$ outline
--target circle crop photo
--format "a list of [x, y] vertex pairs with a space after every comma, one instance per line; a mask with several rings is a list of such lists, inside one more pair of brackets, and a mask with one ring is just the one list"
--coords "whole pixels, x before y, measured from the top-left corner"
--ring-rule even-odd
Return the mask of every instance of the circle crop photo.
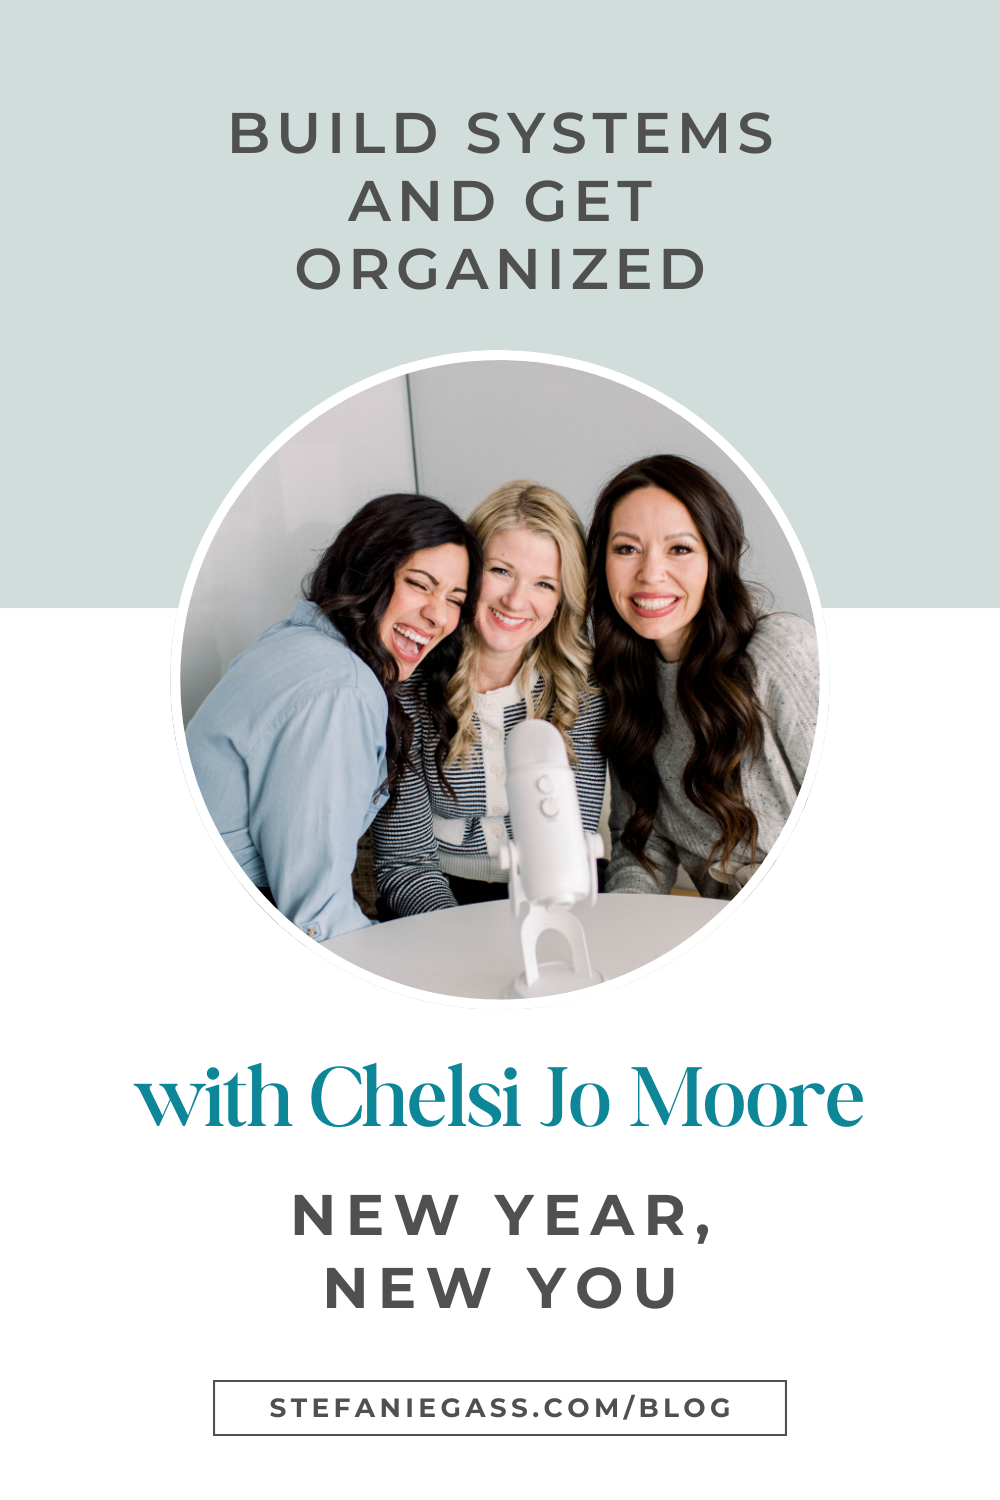
[[635, 973], [691, 940], [747, 893], [784, 840], [807, 778], [819, 717], [818, 597], [800, 548], [774, 501], [743, 459], [694, 415], [644, 385], [573, 360], [493, 352], [429, 360], [364, 382], [310, 412], [271, 445], [229, 495], [205, 536], [184, 590], [175, 683], [192, 786], [217, 845], [265, 912], [332, 958], [411, 991], [484, 1005], [545, 1003]]

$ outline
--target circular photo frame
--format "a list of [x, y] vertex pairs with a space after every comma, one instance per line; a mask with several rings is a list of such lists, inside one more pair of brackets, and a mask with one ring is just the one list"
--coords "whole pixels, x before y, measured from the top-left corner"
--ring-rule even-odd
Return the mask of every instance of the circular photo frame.
[[817, 590], [795, 533], [762, 480], [727, 441], [673, 399], [620, 373], [556, 355], [487, 350], [416, 361], [355, 384], [308, 412], [272, 442], [233, 486], [207, 529], [185, 582], [173, 645], [172, 690], [177, 741], [188, 782], [210, 837], [263, 912], [330, 962], [395, 992], [438, 1003], [499, 1009], [560, 1003], [597, 986], [620, 987], [676, 958], [751, 895], [787, 842], [815, 776], [825, 711], [826, 645]]

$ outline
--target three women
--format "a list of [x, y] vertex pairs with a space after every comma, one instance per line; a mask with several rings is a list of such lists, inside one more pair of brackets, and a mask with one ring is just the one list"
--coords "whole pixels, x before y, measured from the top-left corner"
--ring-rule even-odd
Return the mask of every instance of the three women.
[[408, 494], [374, 500], [349, 522], [319, 563], [306, 599], [239, 657], [193, 719], [187, 735], [194, 769], [216, 826], [251, 879], [307, 934], [321, 940], [366, 924], [350, 890], [357, 838], [373, 822], [376, 879], [388, 917], [503, 897], [507, 886], [499, 855], [508, 835], [504, 740], [524, 717], [546, 717], [561, 730], [574, 768], [585, 828], [596, 831], [610, 767], [612, 856], [605, 887], [610, 892], [669, 893], [682, 865], [703, 895], [732, 896], [772, 848], [802, 784], [816, 726], [818, 669], [813, 628], [795, 615], [765, 613], [739, 573], [745, 542], [740, 512], [710, 474], [677, 456], [657, 456], [630, 466], [604, 486], [586, 544], [577, 514], [559, 494], [523, 480], [500, 487], [463, 523], [441, 503]]

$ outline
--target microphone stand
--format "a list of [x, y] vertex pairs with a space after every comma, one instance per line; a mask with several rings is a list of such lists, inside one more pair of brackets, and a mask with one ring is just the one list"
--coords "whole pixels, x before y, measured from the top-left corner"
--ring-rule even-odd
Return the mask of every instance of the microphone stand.
[[[529, 902], [524, 892], [520, 874], [520, 854], [516, 842], [509, 840], [499, 851], [499, 864], [508, 872], [511, 909], [516, 919], [524, 908], [528, 908], [519, 932], [525, 969], [508, 987], [503, 998], [529, 998], [570, 992], [602, 983], [605, 977], [590, 962], [585, 933], [581, 924], [568, 905]], [[542, 933], [549, 930], [558, 931], [568, 942], [572, 963], [559, 960], [538, 964], [537, 943]], [[598, 834], [584, 834], [590, 855], [590, 887], [586, 901], [590, 907], [596, 904], [598, 891], [597, 858], [603, 851], [603, 842]]]

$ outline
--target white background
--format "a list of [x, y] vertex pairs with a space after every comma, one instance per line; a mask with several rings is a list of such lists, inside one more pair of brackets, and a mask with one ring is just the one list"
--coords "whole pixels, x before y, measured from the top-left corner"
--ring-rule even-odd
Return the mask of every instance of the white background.
[[[172, 611], [26, 611], [1, 617], [11, 727], [4, 741], [8, 1015], [3, 1126], [10, 1156], [5, 1410], [14, 1427], [13, 1490], [18, 1496], [344, 1493], [438, 1495], [448, 1471], [486, 1497], [561, 1488], [592, 1496], [639, 1485], [708, 1496], [985, 1494], [992, 1349], [982, 1335], [992, 1295], [992, 1037], [995, 1000], [995, 821], [991, 801], [998, 615], [971, 611], [829, 611], [830, 713], [819, 776], [792, 837], [747, 901], [654, 975], [543, 1010], [479, 1011], [388, 993], [300, 942], [249, 897], [207, 835], [183, 778], [168, 706]], [[789, 1437], [691, 1444], [452, 1439], [287, 1444], [210, 1437], [212, 1377], [563, 1376], [789, 1379]], [[308, 1084], [321, 1067], [378, 1061], [380, 1074], [410, 1087], [463, 1060], [468, 1082], [519, 1069], [521, 1130], [325, 1130], [308, 1113]], [[695, 1063], [706, 1081], [859, 1083], [865, 1120], [851, 1131], [818, 1122], [807, 1130], [629, 1128], [635, 1063], [669, 1083]], [[210, 1064], [225, 1078], [257, 1061], [292, 1093], [292, 1130], [154, 1126], [133, 1083], [203, 1080]], [[325, 1266], [414, 1265], [415, 1311], [325, 1309]], [[613, 1115], [600, 1130], [541, 1130], [547, 1065], [609, 1087]], [[545, 1193], [578, 1193], [584, 1232], [607, 1192], [621, 1195], [638, 1233], [549, 1241], [537, 1226]], [[450, 1234], [409, 1239], [392, 1227], [392, 1194], [461, 1194]], [[494, 1268], [481, 1311], [437, 1310], [426, 1281], [425, 1265]], [[648, 1239], [641, 1229], [646, 1192], [674, 1192], [709, 1238]], [[575, 1301], [572, 1274], [597, 1263], [618, 1268], [626, 1288], [616, 1308], [594, 1313]], [[293, 1193], [334, 1194], [335, 1236], [292, 1236]], [[629, 1268], [675, 1266], [671, 1307], [647, 1312], [629, 1294]], [[384, 1194], [382, 1239], [346, 1236], [349, 1193]], [[569, 1267], [551, 1311], [541, 1314], [524, 1266]], [[519, 1239], [509, 1238], [492, 1193], [537, 1194]]]

